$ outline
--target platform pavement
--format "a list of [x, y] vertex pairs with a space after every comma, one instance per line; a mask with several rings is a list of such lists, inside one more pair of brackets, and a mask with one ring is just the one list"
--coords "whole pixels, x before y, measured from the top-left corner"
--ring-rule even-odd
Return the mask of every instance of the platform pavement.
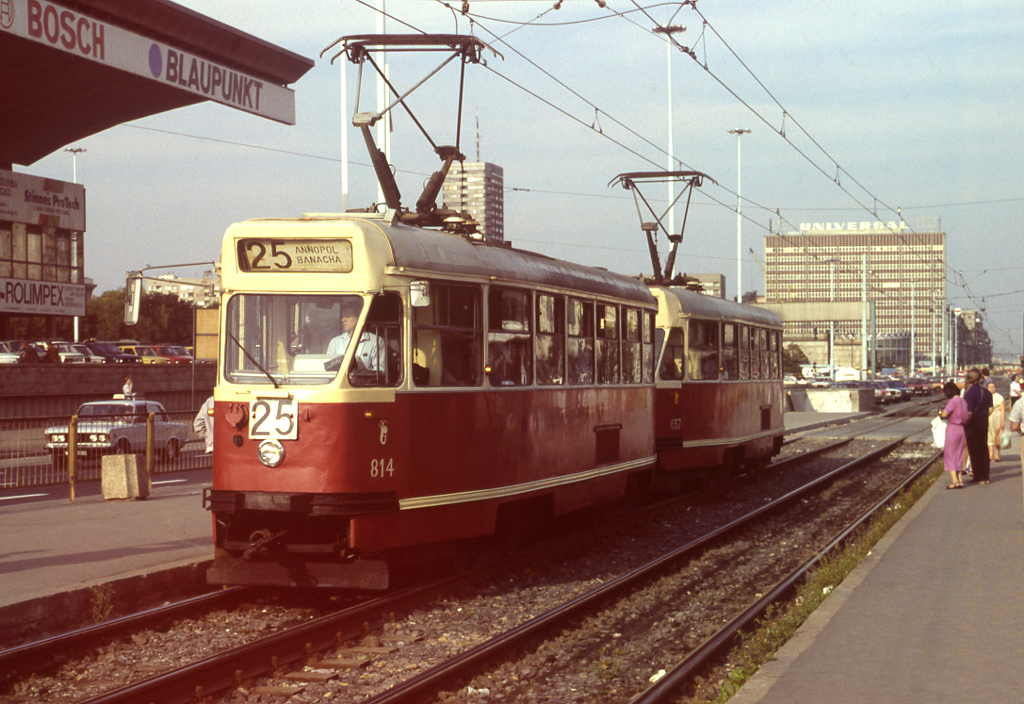
[[[98, 481], [79, 484], [75, 502], [68, 501], [68, 486], [2, 492], [0, 504], [0, 608], [10, 605], [181, 565], [196, 563], [212, 557], [210, 513], [202, 508], [202, 488], [209, 484], [210, 470], [156, 476], [151, 495], [146, 500], [103, 501]], [[47, 494], [37, 500], [16, 498], [34, 494]]]
[[1021, 475], [1020, 438], [1013, 437], [1011, 450], [1002, 452], [1003, 461], [992, 464], [991, 485], [981, 486], [968, 483], [963, 490], [946, 491], [947, 477], [942, 477], [873, 550], [869, 557], [836, 588], [793, 638], [740, 689], [729, 704], [767, 704], [825, 702], [830, 704], [970, 702], [1003, 703], [1024, 701], [1024, 521], [1024, 482]]

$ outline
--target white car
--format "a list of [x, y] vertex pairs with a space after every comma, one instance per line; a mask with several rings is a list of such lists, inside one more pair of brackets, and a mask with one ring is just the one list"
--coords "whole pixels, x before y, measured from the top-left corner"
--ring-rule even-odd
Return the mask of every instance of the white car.
[[10, 346], [5, 342], [0, 342], [0, 364], [13, 363], [17, 363], [19, 360], [19, 355], [11, 350]]
[[[72, 347], [72, 343], [59, 341], [51, 343], [57, 350], [62, 363], [84, 363], [88, 360], [81, 352], [77, 351]], [[47, 343], [36, 343], [45, 349]]]
[[[152, 401], [118, 398], [108, 401], [83, 403], [76, 414], [78, 418], [76, 441], [77, 455], [85, 457], [96, 457], [106, 454], [127, 454], [144, 452], [146, 446], [147, 418], [150, 413], [154, 414], [154, 447], [168, 461], [175, 459], [186, 443], [188, 430], [185, 423], [171, 421], [162, 404]], [[66, 462], [69, 449], [70, 435], [69, 424], [47, 427], [44, 432], [46, 449], [52, 454], [55, 465], [60, 466]]]
[[85, 357], [85, 362], [90, 363], [104, 363], [108, 360], [102, 356], [95, 353], [84, 343], [69, 343], [72, 349]]

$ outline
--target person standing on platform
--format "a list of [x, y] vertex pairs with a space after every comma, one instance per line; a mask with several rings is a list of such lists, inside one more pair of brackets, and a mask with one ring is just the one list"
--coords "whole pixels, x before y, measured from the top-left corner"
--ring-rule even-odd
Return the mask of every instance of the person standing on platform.
[[1016, 402], [1022, 397], [1021, 375], [1015, 374], [1011, 376], [1010, 389], [1010, 394], [1009, 392], [1011, 411]]
[[133, 380], [129, 377], [125, 377], [123, 386], [122, 387], [122, 392], [125, 398], [129, 399], [134, 397], [133, 388]]
[[982, 376], [979, 369], [973, 368], [967, 372], [965, 379], [967, 387], [963, 397], [969, 412], [969, 417], [964, 427], [968, 452], [973, 474], [973, 481], [981, 485], [989, 485], [989, 474], [990, 466], [987, 445], [989, 416], [992, 411], [992, 394], [982, 386]]
[[959, 396], [960, 390], [955, 382], [949, 381], [943, 387], [943, 391], [948, 400], [946, 405], [938, 414], [947, 421], [943, 449], [943, 458], [944, 470], [950, 473], [950, 483], [945, 489], [957, 489], [963, 487], [962, 479], [963, 459], [965, 443], [964, 425], [968, 417], [967, 405], [963, 398]]
[[193, 429], [198, 437], [205, 440], [205, 454], [212, 454], [214, 442], [213, 419], [214, 400], [212, 395], [202, 405], [194, 419], [193, 424]]
[[989, 416], [988, 431], [988, 438], [989, 454], [990, 460], [996, 462], [1000, 461], [1000, 447], [1001, 437], [1005, 423], [1005, 417], [1004, 398], [996, 390], [996, 385], [994, 381], [989, 381], [986, 388], [992, 396], [993, 402], [992, 412]]

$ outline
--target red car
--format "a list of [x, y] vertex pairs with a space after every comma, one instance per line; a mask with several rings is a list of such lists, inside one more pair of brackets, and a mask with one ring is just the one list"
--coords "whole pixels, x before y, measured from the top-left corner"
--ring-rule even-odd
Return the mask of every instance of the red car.
[[178, 364], [188, 364], [193, 363], [194, 359], [183, 346], [177, 345], [151, 345], [157, 354], [170, 360], [171, 363]]

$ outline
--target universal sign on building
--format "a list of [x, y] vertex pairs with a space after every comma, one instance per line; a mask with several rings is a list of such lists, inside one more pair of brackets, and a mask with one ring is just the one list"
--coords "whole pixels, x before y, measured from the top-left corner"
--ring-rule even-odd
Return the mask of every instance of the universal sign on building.
[[40, 43], [61, 51], [142, 77], [170, 84], [180, 89], [228, 106], [287, 124], [295, 124], [294, 92], [288, 88], [261, 80], [202, 58], [183, 50], [44, 0], [0, 0], [0, 30]]
[[800, 233], [821, 233], [826, 232], [838, 234], [875, 234], [885, 232], [890, 232], [894, 233], [909, 229], [905, 222], [890, 221], [886, 223], [879, 221], [862, 221], [860, 222], [829, 222], [799, 223], [799, 229]]

